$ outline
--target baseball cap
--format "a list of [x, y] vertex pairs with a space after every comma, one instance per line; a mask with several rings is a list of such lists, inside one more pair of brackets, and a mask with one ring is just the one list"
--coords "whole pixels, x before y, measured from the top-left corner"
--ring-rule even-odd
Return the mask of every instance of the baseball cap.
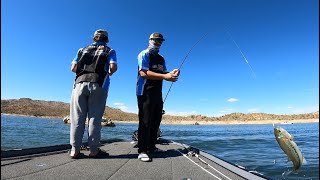
[[107, 37], [108, 37], [108, 32], [107, 31], [102, 29], [99, 29], [95, 31], [94, 35], [97, 35], [95, 34], [100, 33]]
[[155, 32], [151, 34], [149, 38], [150, 39], [162, 39], [160, 40], [165, 41], [165, 38], [164, 40], [163, 35], [158, 32]]

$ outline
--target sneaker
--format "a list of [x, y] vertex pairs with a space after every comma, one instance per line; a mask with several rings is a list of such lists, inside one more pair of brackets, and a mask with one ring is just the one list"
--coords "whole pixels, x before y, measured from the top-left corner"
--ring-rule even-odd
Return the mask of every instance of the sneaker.
[[145, 153], [141, 153], [138, 155], [138, 159], [144, 162], [150, 162], [151, 160], [151, 158]]

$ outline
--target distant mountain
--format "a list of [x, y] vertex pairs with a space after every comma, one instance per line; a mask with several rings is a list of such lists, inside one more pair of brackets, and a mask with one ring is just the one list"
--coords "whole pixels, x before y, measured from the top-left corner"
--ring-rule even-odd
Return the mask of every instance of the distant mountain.
[[[69, 103], [59, 102], [54, 101], [34, 100], [27, 98], [21, 98], [19, 99], [1, 100], [1, 113], [21, 115], [42, 117], [63, 118], [69, 115], [69, 110], [70, 106]], [[260, 113], [242, 114], [244, 113], [233, 113], [229, 114], [219, 117], [209, 117], [198, 115], [193, 115], [185, 117], [183, 116], [174, 116], [166, 115], [162, 118], [166, 120], [183, 121], [223, 121], [240, 120], [244, 121], [257, 120], [275, 120], [273, 119], [282, 120], [307, 119], [319, 119], [319, 111], [311, 113], [304, 114], [284, 115], [279, 115]], [[119, 109], [111, 108], [106, 106], [104, 114], [104, 118], [113, 120], [118, 121], [138, 121], [138, 117], [137, 114], [124, 112]]]
[[[52, 101], [34, 100], [27, 98], [21, 98], [19, 99], [1, 100], [1, 113], [11, 114], [42, 117], [63, 118], [69, 115], [70, 108], [70, 104], [68, 103]], [[118, 109], [110, 108], [106, 106], [104, 114], [104, 118], [109, 119], [123, 121], [138, 121], [136, 114], [132, 113], [127, 113], [122, 111]]]

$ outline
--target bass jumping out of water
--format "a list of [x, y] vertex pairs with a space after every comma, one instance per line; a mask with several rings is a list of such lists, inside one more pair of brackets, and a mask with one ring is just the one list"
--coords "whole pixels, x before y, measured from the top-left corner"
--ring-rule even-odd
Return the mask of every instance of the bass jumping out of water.
[[290, 171], [283, 174], [286, 175], [287, 175], [291, 173], [292, 172], [297, 172], [301, 166], [301, 165], [306, 163], [306, 161], [303, 156], [297, 145], [293, 140], [293, 136], [290, 134], [284, 129], [280, 127], [275, 127], [274, 130], [274, 134], [278, 143], [281, 148], [292, 162], [293, 163], [293, 167], [292, 171]]

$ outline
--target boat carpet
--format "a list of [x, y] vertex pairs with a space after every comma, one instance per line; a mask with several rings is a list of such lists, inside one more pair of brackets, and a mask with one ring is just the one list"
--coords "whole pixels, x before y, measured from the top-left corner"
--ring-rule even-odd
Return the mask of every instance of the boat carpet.
[[198, 149], [187, 145], [163, 139], [160, 139], [157, 146], [163, 152], [152, 153], [153, 162], [142, 162], [137, 159], [138, 153], [134, 143], [129, 141], [117, 139], [106, 140], [101, 142], [101, 148], [109, 153], [108, 158], [96, 159], [88, 157], [89, 151], [85, 150], [80, 151], [86, 155], [80, 159], [70, 159], [68, 152], [70, 145], [62, 145], [46, 147], [5, 151], [1, 151], [1, 179], [24, 179], [41, 180], [45, 179], [49, 180], [64, 179], [62, 180], [86, 179], [90, 180], [97, 179], [120, 180], [132, 179], [147, 180], [153, 179], [158, 180], [186, 180], [227, 179], [237, 180], [248, 179], [268, 179], [268, 178], [256, 172], [251, 172]]

